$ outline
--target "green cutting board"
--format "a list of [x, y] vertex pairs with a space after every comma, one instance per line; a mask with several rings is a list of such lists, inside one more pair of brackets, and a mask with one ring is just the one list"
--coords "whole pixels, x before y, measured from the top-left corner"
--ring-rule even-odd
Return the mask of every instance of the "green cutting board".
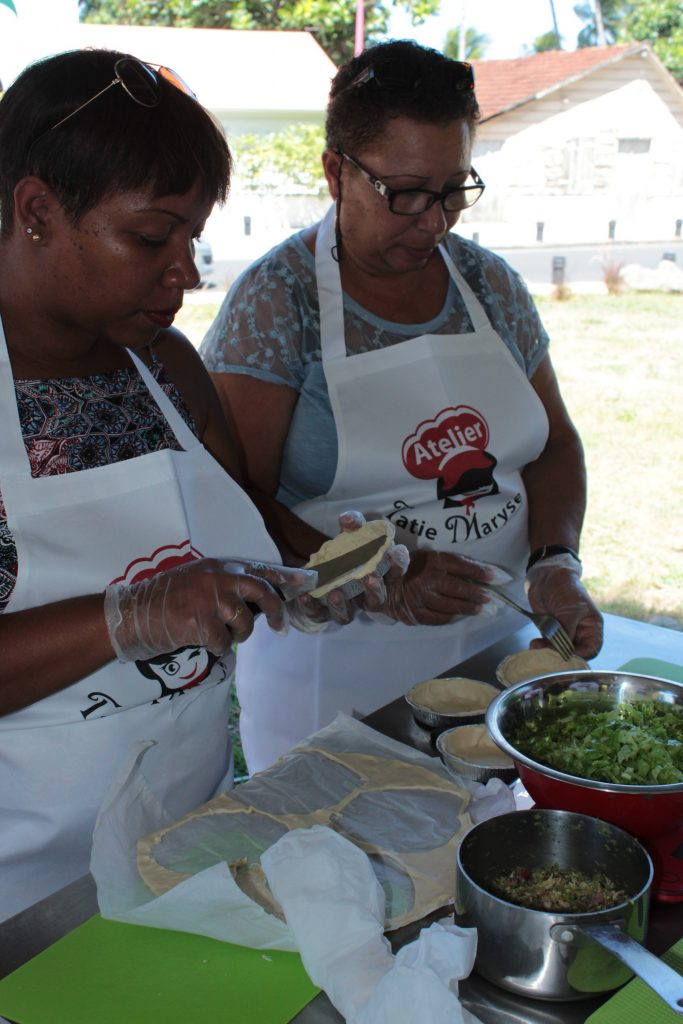
[[[672, 1024], [681, 1022], [681, 1016], [675, 1012], [651, 989], [644, 982], [636, 978], [621, 989], [597, 1010], [587, 1018], [585, 1024]], [[663, 955], [662, 960], [683, 976], [683, 938]], [[683, 991], [683, 980], [680, 989]]]
[[653, 676], [664, 679], [683, 684], [683, 666], [673, 664], [653, 658], [635, 658], [620, 667], [620, 671], [626, 671], [638, 674]]
[[298, 954], [250, 949], [187, 933], [136, 926], [105, 920], [97, 915], [0, 981], [0, 1014], [19, 1024], [187, 1024], [287, 1024], [318, 992], [305, 971]]

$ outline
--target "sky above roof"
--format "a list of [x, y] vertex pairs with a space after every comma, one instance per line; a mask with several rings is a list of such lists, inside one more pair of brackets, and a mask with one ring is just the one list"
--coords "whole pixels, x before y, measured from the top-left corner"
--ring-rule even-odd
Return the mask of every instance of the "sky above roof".
[[[508, 59], [523, 56], [531, 50], [535, 39], [542, 34], [553, 30], [553, 25], [550, 0], [441, 0], [441, 14], [428, 19], [423, 26], [412, 27], [408, 14], [398, 8], [391, 17], [390, 35], [396, 38], [413, 38], [424, 45], [441, 48], [449, 29], [460, 25], [464, 9], [466, 26], [474, 28], [478, 33], [488, 36], [490, 40], [484, 54], [485, 59]], [[576, 37], [585, 24], [572, 12], [577, 0], [554, 0], [554, 7], [563, 48], [569, 50], [576, 48]]]

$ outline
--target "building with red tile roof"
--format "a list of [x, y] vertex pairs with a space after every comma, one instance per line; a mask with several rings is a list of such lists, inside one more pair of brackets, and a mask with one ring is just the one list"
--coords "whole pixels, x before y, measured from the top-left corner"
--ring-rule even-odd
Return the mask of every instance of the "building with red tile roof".
[[481, 113], [472, 161], [488, 186], [482, 201], [464, 215], [458, 229], [492, 247], [554, 243], [665, 240], [681, 239], [683, 231], [683, 90], [645, 42], [581, 49], [573, 52], [551, 51], [511, 60], [474, 62], [475, 82]]
[[502, 60], [490, 60], [475, 62], [476, 89], [482, 121], [491, 119], [537, 99], [593, 73], [598, 69], [619, 61], [630, 52], [639, 54], [642, 49], [642, 44], [627, 44], [618, 46], [591, 47], [568, 51], [548, 51], [516, 59]]

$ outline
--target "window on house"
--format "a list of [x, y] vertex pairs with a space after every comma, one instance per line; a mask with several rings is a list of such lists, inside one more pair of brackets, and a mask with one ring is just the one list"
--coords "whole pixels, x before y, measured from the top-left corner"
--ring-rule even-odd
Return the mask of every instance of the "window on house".
[[648, 138], [620, 138], [618, 141], [618, 153], [640, 154], [649, 153], [650, 149], [651, 140]]

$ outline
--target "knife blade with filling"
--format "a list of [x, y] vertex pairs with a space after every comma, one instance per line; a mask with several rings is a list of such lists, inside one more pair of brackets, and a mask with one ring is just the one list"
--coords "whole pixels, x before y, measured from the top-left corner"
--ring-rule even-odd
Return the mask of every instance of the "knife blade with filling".
[[[356, 547], [343, 554], [316, 564], [307, 563], [303, 568], [310, 568], [318, 573], [318, 581], [315, 589], [324, 586], [363, 565], [378, 552], [387, 540], [386, 534], [373, 538], [364, 544]], [[246, 604], [250, 611], [255, 615], [260, 613], [260, 608], [252, 602], [247, 601]], [[352, 587], [353, 580], [350, 584], [346, 584], [347, 588], [350, 588], [348, 596], [352, 596], [352, 592], [358, 592], [362, 591], [362, 586]], [[278, 588], [274, 587], [279, 596], [284, 597]], [[377, 568], [382, 571], [382, 564]]]
[[383, 534], [334, 558], [314, 564], [307, 563], [306, 567], [318, 572], [318, 587], [326, 585], [332, 581], [361, 566], [380, 550], [387, 540], [387, 535]]

